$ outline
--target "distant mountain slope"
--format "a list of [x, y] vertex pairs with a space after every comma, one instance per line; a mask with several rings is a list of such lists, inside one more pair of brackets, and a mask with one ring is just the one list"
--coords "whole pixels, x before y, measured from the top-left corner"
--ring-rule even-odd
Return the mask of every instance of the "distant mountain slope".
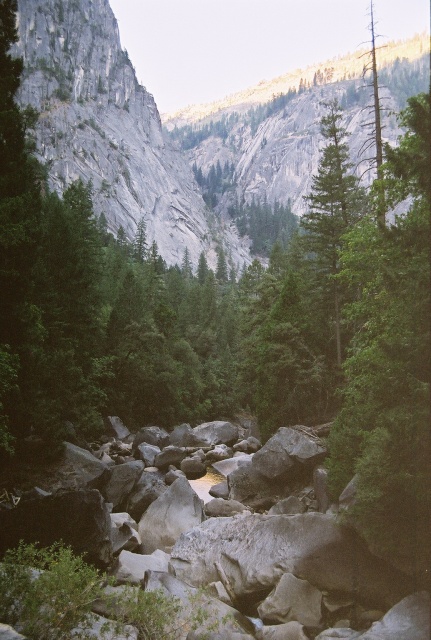
[[31, 104], [40, 112], [37, 134], [37, 149], [48, 168], [51, 187], [61, 193], [71, 181], [81, 178], [86, 182], [92, 181], [96, 214], [105, 213], [110, 231], [115, 233], [121, 225], [129, 238], [133, 237], [137, 224], [143, 216], [146, 220], [149, 243], [156, 239], [161, 254], [169, 264], [181, 262], [186, 246], [192, 261], [196, 265], [201, 251], [207, 252], [210, 263], [215, 264], [215, 240], [230, 245], [235, 265], [250, 261], [246, 245], [238, 239], [233, 226], [218, 227], [215, 220], [211, 221], [192, 173], [183, 156], [163, 135], [160, 119], [153, 97], [137, 81], [133, 67], [127, 55], [121, 48], [117, 23], [107, 0], [19, 0], [19, 42], [14, 52], [24, 57], [25, 66], [20, 98], [22, 105]]
[[[316, 75], [326, 83], [360, 78], [368, 61], [367, 55], [368, 49], [363, 47], [357, 51], [308, 66], [304, 69], [296, 69], [271, 80], [263, 80], [256, 85], [230, 95], [211, 103], [198, 104], [189, 106], [171, 113], [162, 114], [162, 121], [168, 129], [210, 119], [215, 119], [224, 113], [241, 112], [247, 111], [250, 107], [269, 102], [275, 96], [286, 93], [292, 89], [299, 89], [301, 83], [312, 85]], [[378, 51], [378, 65], [380, 69], [392, 64], [397, 59], [413, 62], [429, 54], [430, 41], [429, 34], [422, 33], [407, 40], [386, 43]]]
[[[228, 218], [228, 212], [235, 216], [240, 206], [250, 204], [254, 201], [290, 204], [294, 213], [301, 216], [306, 206], [303, 197], [309, 193], [313, 174], [317, 171], [322, 141], [319, 122], [325, 111], [325, 102], [336, 98], [344, 108], [344, 124], [350, 134], [349, 143], [354, 171], [361, 176], [364, 186], [369, 185], [373, 176], [368, 159], [373, 155], [373, 145], [366, 151], [371, 135], [371, 127], [365, 125], [373, 119], [368, 107], [372, 104], [368, 80], [360, 76], [367, 59], [358, 53], [294, 72], [212, 104], [195, 106], [167, 118], [165, 124], [173, 139], [187, 152], [190, 164], [203, 183], [217, 166], [230, 167], [231, 178], [218, 192], [207, 197], [218, 213]], [[383, 110], [383, 135], [386, 142], [396, 146], [400, 132], [395, 114], [403, 107], [408, 96], [427, 89], [429, 81], [429, 56], [426, 52], [428, 40], [424, 34], [402, 43], [391, 43], [378, 52], [380, 63], [380, 92]]]

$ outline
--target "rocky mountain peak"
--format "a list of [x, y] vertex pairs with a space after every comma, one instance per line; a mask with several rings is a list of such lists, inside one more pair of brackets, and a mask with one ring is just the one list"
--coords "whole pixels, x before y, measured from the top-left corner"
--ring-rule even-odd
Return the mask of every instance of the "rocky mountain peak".
[[13, 53], [23, 56], [25, 67], [19, 98], [22, 105], [30, 104], [40, 112], [36, 135], [38, 154], [48, 167], [50, 187], [60, 193], [73, 181], [79, 178], [92, 182], [94, 207], [97, 215], [105, 214], [110, 232], [116, 233], [121, 225], [131, 240], [139, 221], [145, 218], [149, 243], [156, 239], [161, 254], [169, 264], [179, 263], [187, 246], [192, 263], [197, 264], [200, 251], [205, 251], [210, 263], [215, 263], [215, 242], [231, 246], [233, 262], [240, 265], [249, 259], [246, 244], [239, 240], [233, 227], [218, 228], [216, 219], [210, 224], [205, 205], [190, 169], [180, 153], [164, 138], [159, 115], [153, 96], [137, 82], [133, 66], [126, 52], [121, 47], [117, 22], [107, 0], [18, 0], [19, 41]]

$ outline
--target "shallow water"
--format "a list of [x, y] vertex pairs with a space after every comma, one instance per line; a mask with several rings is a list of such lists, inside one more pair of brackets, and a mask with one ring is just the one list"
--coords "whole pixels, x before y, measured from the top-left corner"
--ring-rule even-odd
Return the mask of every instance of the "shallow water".
[[205, 476], [194, 480], [188, 480], [193, 489], [202, 500], [206, 503], [213, 499], [213, 497], [209, 495], [209, 491], [212, 486], [221, 482], [226, 478], [211, 467], [209, 467]]

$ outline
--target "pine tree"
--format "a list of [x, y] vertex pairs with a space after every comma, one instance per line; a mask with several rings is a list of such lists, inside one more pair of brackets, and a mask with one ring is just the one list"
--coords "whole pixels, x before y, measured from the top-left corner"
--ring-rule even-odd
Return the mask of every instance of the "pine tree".
[[147, 245], [146, 224], [145, 220], [142, 216], [137, 226], [133, 243], [132, 256], [136, 261], [140, 263], [144, 263], [147, 255]]
[[360, 216], [365, 193], [358, 187], [358, 179], [349, 172], [352, 166], [349, 160], [349, 150], [346, 142], [347, 132], [341, 124], [342, 116], [341, 110], [336, 100], [327, 104], [328, 113], [321, 119], [321, 132], [327, 144], [323, 151], [317, 174], [313, 177], [311, 193], [306, 199], [310, 209], [301, 219], [301, 226], [307, 232], [304, 237], [304, 245], [309, 252], [316, 265], [318, 278], [324, 299], [331, 300], [332, 312], [328, 306], [327, 312], [334, 322], [337, 366], [341, 366], [343, 350], [341, 328], [342, 291], [336, 277], [339, 272], [339, 253], [342, 247], [342, 239], [344, 234]]

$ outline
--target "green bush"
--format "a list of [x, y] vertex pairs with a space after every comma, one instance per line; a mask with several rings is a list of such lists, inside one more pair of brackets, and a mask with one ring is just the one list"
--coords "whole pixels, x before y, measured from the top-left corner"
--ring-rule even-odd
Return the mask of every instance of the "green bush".
[[33, 544], [26, 545], [21, 542], [17, 549], [7, 551], [0, 567], [0, 620], [15, 627], [31, 640], [68, 640], [72, 637], [77, 640], [94, 636], [89, 634], [94, 618], [92, 607], [95, 600], [103, 600], [115, 613], [117, 619], [102, 626], [102, 637], [115, 638], [117, 634], [124, 638], [124, 624], [132, 624], [138, 631], [138, 640], [175, 640], [179, 632], [177, 617], [180, 607], [180, 601], [159, 591], [146, 592], [134, 587], [126, 587], [120, 597], [107, 594], [104, 588], [113, 580], [85, 563], [82, 557], [74, 555], [70, 548], [57, 543], [46, 549], [39, 549]]

